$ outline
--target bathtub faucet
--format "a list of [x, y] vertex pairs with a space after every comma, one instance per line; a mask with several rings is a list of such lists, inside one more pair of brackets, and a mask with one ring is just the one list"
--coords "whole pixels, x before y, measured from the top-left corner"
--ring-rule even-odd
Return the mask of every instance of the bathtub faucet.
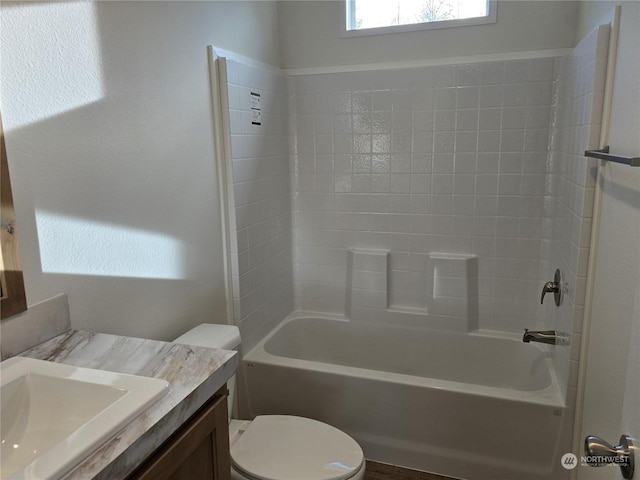
[[527, 343], [532, 342], [537, 342], [549, 344], [554, 345], [567, 345], [568, 343], [566, 335], [559, 333], [554, 330], [540, 331], [530, 331], [526, 328], [523, 337], [523, 342]]

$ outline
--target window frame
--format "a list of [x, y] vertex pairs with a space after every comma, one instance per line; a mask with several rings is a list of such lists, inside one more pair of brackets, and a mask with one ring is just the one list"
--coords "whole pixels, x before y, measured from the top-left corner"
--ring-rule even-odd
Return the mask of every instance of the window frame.
[[497, 6], [498, 0], [487, 0], [488, 14], [482, 17], [475, 17], [463, 19], [454, 19], [403, 25], [394, 25], [388, 26], [348, 30], [347, 23], [354, 14], [356, 0], [343, 0], [339, 2], [341, 14], [340, 16], [341, 26], [340, 37], [353, 37], [377, 35], [441, 29], [479, 25], [492, 24], [497, 22]]

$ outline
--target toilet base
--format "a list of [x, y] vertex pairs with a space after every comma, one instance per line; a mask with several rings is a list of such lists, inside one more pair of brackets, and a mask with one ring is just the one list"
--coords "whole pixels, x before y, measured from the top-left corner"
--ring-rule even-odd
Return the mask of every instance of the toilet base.
[[[364, 480], [365, 473], [366, 467], [366, 460], [361, 469], [353, 476], [346, 480]], [[251, 480], [237, 472], [232, 465], [231, 470], [231, 480]]]

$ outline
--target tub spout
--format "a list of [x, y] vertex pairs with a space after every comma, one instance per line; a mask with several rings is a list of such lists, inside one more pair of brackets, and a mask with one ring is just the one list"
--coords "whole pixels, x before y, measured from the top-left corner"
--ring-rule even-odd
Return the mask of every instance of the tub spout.
[[564, 337], [554, 330], [540, 331], [530, 331], [526, 328], [523, 337], [523, 342], [527, 343], [532, 342], [537, 342], [555, 345], [564, 344], [566, 340]]

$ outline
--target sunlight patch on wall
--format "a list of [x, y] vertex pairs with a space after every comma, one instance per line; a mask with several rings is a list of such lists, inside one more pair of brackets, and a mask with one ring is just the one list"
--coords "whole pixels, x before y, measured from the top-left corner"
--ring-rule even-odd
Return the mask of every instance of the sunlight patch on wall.
[[7, 131], [95, 102], [103, 97], [103, 92], [99, 38], [95, 15], [94, 2], [24, 2], [2, 5], [0, 40], [2, 47], [2, 64], [1, 87], [3, 93], [3, 115]]
[[177, 239], [164, 234], [136, 229], [124, 226], [98, 222], [91, 219], [81, 219], [44, 211], [36, 211], [36, 215], [42, 268], [43, 272], [81, 275], [169, 279], [184, 279], [183, 250], [182, 243]]

